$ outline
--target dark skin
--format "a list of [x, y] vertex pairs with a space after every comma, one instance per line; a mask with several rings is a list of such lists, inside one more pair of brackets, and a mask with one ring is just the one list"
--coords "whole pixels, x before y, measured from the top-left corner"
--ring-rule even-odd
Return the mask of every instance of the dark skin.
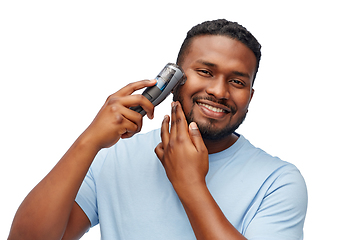
[[[186, 56], [182, 66], [188, 79], [180, 91], [183, 98], [182, 105], [177, 102], [172, 104], [171, 117], [165, 116], [161, 129], [161, 136], [162, 142], [156, 147], [155, 151], [166, 171], [167, 175], [178, 195], [185, 209], [197, 239], [245, 239], [231, 224], [226, 218], [212, 197], [204, 181], [208, 170], [208, 153], [219, 152], [229, 147], [238, 139], [233, 133], [220, 140], [203, 140], [198, 129], [199, 126], [212, 122], [211, 128], [221, 130], [224, 126], [236, 123], [247, 111], [253, 93], [251, 82], [255, 72], [256, 60], [252, 52], [241, 43], [226, 37], [216, 36], [196, 37], [191, 45], [192, 51]], [[74, 143], [67, 152], [45, 178], [26, 197], [16, 213], [8, 239], [78, 239], [90, 228], [90, 222], [83, 211], [75, 202], [75, 198], [81, 184], [96, 154], [103, 148], [112, 146], [121, 138], [128, 138], [140, 131], [142, 124], [142, 117], [139, 113], [132, 111], [128, 107], [140, 105], [146, 112], [149, 118], [153, 117], [154, 107], [146, 98], [140, 95], [130, 95], [135, 91], [155, 84], [155, 81], [145, 81], [132, 83], [110, 96], [91, 124]], [[193, 96], [206, 96], [207, 94], [226, 103], [226, 107], [218, 103], [203, 99], [193, 104], [192, 100]], [[195, 122], [188, 124], [184, 116], [193, 110]], [[237, 109], [230, 113], [228, 106]], [[211, 67], [206, 63], [216, 64]], [[203, 46], [202, 51], [197, 45]], [[169, 132], [170, 120], [172, 124]], [[199, 59], [203, 60], [200, 65]]]

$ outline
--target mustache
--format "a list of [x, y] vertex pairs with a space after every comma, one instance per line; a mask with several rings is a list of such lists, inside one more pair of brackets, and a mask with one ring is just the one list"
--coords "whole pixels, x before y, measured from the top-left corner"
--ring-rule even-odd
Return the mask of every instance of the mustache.
[[200, 96], [196, 96], [195, 98], [194, 96], [192, 100], [194, 105], [198, 100], [207, 100], [224, 106], [230, 109], [232, 111], [229, 111], [233, 114], [237, 111], [235, 107], [227, 104], [226, 101], [227, 100], [221, 100], [217, 99], [214, 97], [208, 96], [204, 97]]

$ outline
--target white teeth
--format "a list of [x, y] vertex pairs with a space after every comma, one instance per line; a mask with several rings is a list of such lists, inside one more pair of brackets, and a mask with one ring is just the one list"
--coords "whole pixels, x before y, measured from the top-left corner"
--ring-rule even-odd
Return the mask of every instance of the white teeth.
[[212, 111], [217, 112], [224, 112], [226, 111], [220, 108], [218, 108], [202, 103], [198, 103], [198, 105], [203, 106], [207, 108]]

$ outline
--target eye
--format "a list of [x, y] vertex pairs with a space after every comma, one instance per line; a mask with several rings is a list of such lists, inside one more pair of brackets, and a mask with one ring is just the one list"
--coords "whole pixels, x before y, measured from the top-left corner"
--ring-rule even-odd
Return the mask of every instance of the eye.
[[205, 69], [198, 69], [197, 71], [199, 75], [206, 77], [212, 77], [212, 73], [209, 71]]
[[242, 81], [237, 79], [233, 79], [229, 81], [231, 82], [230, 83], [234, 85], [234, 86], [238, 88], [246, 86], [244, 85], [246, 84]]

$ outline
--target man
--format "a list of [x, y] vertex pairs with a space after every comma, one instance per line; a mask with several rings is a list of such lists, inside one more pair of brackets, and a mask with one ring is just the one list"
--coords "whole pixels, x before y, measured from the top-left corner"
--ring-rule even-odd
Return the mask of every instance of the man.
[[234, 132], [243, 121], [254, 93], [253, 85], [260, 61], [260, 45], [246, 29], [236, 23], [222, 20], [201, 23], [190, 30], [181, 48], [177, 62], [183, 69], [187, 78], [186, 83], [174, 90], [174, 101], [171, 107], [171, 116], [165, 116], [161, 128], [142, 135], [133, 135], [141, 130], [142, 116], [128, 107], [140, 105], [146, 112], [149, 118], [153, 117], [154, 106], [142, 95], [131, 95], [134, 91], [154, 85], [155, 81], [143, 81], [132, 83], [110, 96], [94, 120], [47, 176], [30, 192], [19, 208], [13, 223], [9, 239], [79, 239], [90, 227], [99, 223], [103, 239], [288, 239], [303, 239], [303, 227], [307, 204], [306, 186], [300, 173], [293, 165], [271, 156], [253, 146], [243, 137]]

